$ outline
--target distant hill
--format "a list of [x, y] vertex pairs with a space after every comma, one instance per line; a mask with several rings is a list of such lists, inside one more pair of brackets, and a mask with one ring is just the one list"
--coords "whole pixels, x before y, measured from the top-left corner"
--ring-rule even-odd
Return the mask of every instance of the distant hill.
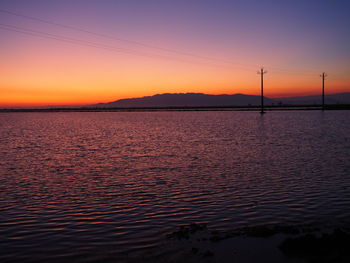
[[[281, 98], [273, 99], [278, 102], [281, 102], [285, 105], [319, 105], [322, 101], [322, 96], [320, 95], [313, 95], [309, 96], [293, 97], [285, 98]], [[325, 95], [325, 103], [328, 104], [350, 104], [350, 92], [346, 93], [341, 93]]]
[[[223, 106], [237, 106], [260, 105], [260, 96], [239, 94], [229, 95], [211, 95], [199, 93], [179, 93], [171, 94], [168, 93], [164, 94], [160, 94], [139, 98], [123, 99], [108, 103], [102, 103], [91, 106], [105, 108], [115, 107], [120, 108], [157, 107], [200, 107]], [[263, 101], [267, 104], [271, 104], [274, 103], [274, 100], [265, 97]]]
[[[93, 105], [89, 105], [90, 107], [105, 108], [127, 108], [160, 107], [193, 107], [238, 106], [256, 106], [260, 105], [260, 96], [254, 95], [235, 94], [231, 95], [211, 95], [199, 93], [167, 93], [163, 94], [160, 94], [138, 98], [123, 99], [107, 103], [101, 103]], [[292, 97], [286, 98], [276, 98], [272, 99], [264, 96], [264, 105], [320, 105], [322, 98], [319, 94], [313, 96]], [[326, 104], [350, 104], [350, 92], [348, 93], [343, 93], [327, 95], [325, 98]]]

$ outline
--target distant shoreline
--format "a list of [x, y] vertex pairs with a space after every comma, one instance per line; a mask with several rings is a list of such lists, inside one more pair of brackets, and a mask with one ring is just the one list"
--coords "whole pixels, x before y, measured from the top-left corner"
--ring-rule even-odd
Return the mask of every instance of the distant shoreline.
[[[91, 107], [69, 108], [32, 108], [28, 109], [12, 108], [6, 108], [0, 109], [0, 113], [17, 112], [155, 112], [182, 111], [259, 111], [261, 110], [260, 106], [215, 106], [211, 107], [152, 107], [118, 108], [95, 108]], [[290, 105], [288, 106], [268, 106], [264, 107], [264, 111], [289, 111], [322, 110], [322, 107], [318, 105], [311, 105], [297, 106]], [[326, 105], [324, 110], [350, 110], [350, 104], [338, 104], [336, 105]]]

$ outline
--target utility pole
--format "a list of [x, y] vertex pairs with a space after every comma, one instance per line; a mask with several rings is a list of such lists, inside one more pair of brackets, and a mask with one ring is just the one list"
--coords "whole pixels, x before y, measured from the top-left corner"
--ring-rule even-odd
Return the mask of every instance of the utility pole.
[[327, 76], [327, 75], [324, 71], [320, 76], [322, 79], [322, 111], [326, 110], [325, 109], [325, 94], [324, 90], [325, 84], [325, 79]]
[[261, 112], [259, 113], [263, 114], [265, 113], [264, 110], [264, 101], [263, 97], [264, 97], [263, 93], [264, 81], [264, 77], [263, 77], [265, 73], [266, 75], [267, 71], [265, 71], [263, 67], [258, 72], [258, 73], [261, 77]]

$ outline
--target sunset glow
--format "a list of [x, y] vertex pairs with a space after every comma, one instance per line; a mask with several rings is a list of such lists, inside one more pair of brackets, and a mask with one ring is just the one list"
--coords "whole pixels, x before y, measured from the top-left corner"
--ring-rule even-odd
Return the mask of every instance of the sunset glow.
[[[320, 72], [326, 71], [329, 76], [326, 87], [328, 93], [350, 92], [350, 53], [349, 20], [346, 1], [331, 1], [315, 5], [304, 1], [287, 1], [283, 4], [272, 4], [273, 0], [263, 4], [258, 1], [172, 1], [72, 1], [30, 1], [1, 1], [0, 9], [43, 20], [87, 30], [93, 34], [53, 25], [3, 12], [0, 17], [1, 42], [0, 47], [0, 107], [16, 107], [58, 105], [82, 105], [113, 101], [124, 98], [147, 96], [162, 93], [179, 93], [194, 92], [212, 94], [259, 94], [259, 76], [255, 73], [263, 65], [267, 70], [265, 95], [269, 97], [280, 97], [319, 94], [321, 86]], [[309, 12], [320, 12], [328, 15], [309, 18]], [[50, 34], [54, 38], [37, 34], [28, 34], [29, 30]], [[126, 40], [130, 42], [104, 37], [98, 34]], [[80, 41], [64, 41], [65, 37]]]

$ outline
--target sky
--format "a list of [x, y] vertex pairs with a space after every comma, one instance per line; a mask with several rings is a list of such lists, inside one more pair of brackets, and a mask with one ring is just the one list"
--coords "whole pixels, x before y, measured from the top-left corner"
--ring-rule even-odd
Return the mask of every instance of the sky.
[[262, 66], [268, 71], [265, 77], [265, 95], [269, 97], [283, 97], [319, 94], [321, 90], [321, 72], [327, 72], [326, 93], [350, 92], [350, 1], [342, 0], [174, 0], [0, 0], [0, 107], [17, 107], [59, 105], [80, 105], [114, 101], [123, 98], [148, 96], [161, 93], [182, 93], [191, 92], [213, 94], [233, 94], [238, 93], [259, 95], [260, 89], [260, 79], [257, 72]]

